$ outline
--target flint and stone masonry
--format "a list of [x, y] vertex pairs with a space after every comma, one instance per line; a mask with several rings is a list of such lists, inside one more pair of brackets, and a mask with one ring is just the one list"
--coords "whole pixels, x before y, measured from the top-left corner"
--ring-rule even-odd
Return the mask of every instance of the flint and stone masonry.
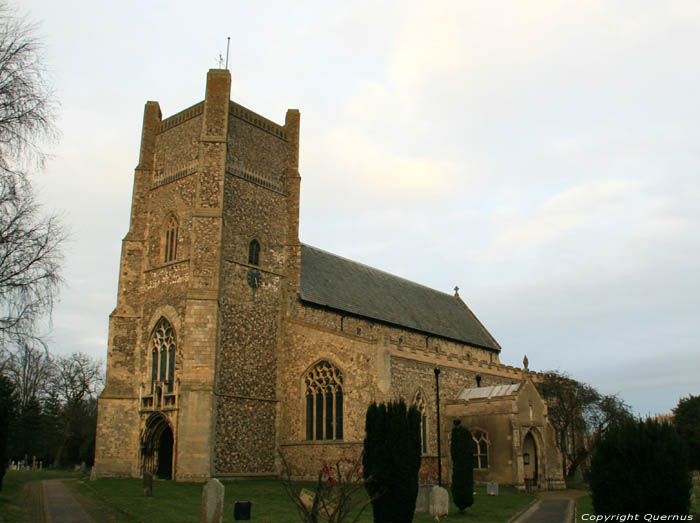
[[[164, 120], [158, 102], [146, 102], [138, 166], [135, 170], [130, 225], [122, 244], [117, 303], [109, 322], [107, 385], [99, 400], [95, 477], [141, 477], [146, 471], [167, 479], [205, 481], [212, 477], [276, 477], [315, 478], [324, 461], [357, 460], [363, 443], [365, 410], [371, 402], [400, 399], [419, 405], [423, 413], [421, 482], [434, 482], [437, 468], [435, 368], [441, 368], [441, 402], [446, 406], [465, 389], [530, 382], [533, 373], [499, 363], [500, 346], [457, 294], [442, 293], [299, 242], [299, 163], [300, 111], [289, 109], [282, 126], [230, 100], [231, 79], [228, 70], [209, 70], [204, 100]], [[492, 463], [522, 468], [522, 448], [528, 433], [499, 422], [493, 425], [492, 441], [508, 440], [507, 449], [491, 444]], [[550, 438], [528, 438], [528, 450], [557, 462]], [[526, 485], [523, 470], [507, 473], [493, 468], [480, 471], [480, 477], [512, 478], [516, 485]], [[562, 475], [553, 464], [534, 483], [543, 488]], [[441, 429], [444, 466], [449, 465], [449, 418]], [[488, 416], [479, 415], [479, 431], [489, 431]], [[539, 414], [539, 432], [546, 433], [546, 410]], [[494, 420], [502, 418], [503, 406], [499, 403]], [[482, 400], [478, 412], [489, 411]]]

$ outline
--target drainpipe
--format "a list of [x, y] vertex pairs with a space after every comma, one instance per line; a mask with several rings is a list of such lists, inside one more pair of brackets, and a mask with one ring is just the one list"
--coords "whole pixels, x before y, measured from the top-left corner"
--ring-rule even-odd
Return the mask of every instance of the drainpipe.
[[441, 472], [441, 446], [440, 423], [440, 405], [439, 382], [440, 369], [435, 367], [434, 371], [435, 375], [436, 391], [437, 421], [437, 435], [438, 475], [438, 485], [441, 486], [442, 477]]

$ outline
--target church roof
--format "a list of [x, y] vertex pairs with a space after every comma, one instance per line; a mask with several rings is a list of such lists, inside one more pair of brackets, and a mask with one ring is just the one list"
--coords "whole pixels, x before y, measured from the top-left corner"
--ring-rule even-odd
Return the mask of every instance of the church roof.
[[459, 297], [444, 293], [302, 243], [300, 298], [305, 301], [392, 324], [494, 350], [501, 350], [499, 346]]
[[518, 391], [521, 384], [520, 382], [512, 384], [498, 385], [485, 387], [469, 388], [465, 388], [458, 394], [457, 399], [469, 401], [475, 399], [488, 399], [504, 397], [513, 395]]

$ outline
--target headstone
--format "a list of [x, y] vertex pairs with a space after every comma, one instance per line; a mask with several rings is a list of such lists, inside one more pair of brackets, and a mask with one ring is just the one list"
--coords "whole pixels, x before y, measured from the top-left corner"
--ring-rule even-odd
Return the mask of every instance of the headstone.
[[146, 470], [143, 474], [143, 491], [145, 497], [152, 497], [153, 493], [153, 477], [151, 473]]
[[439, 517], [447, 516], [449, 511], [449, 497], [448, 492], [445, 488], [438, 486], [433, 486], [430, 491], [429, 498], [429, 515]]
[[416, 501], [416, 513], [428, 513], [429, 509], [429, 495], [433, 485], [423, 485], [419, 486], [418, 493]]
[[[299, 498], [301, 502], [307, 510], [311, 511], [313, 506], [316, 495], [312, 492], [306, 489], [302, 489], [299, 495]], [[327, 519], [334, 513], [336, 509], [336, 505], [327, 501], [324, 503], [319, 503], [318, 508], [318, 516]]]
[[252, 503], [249, 501], [236, 501], [234, 505], [234, 521], [251, 520], [251, 511]]
[[225, 489], [219, 480], [212, 478], [207, 482], [203, 488], [201, 514], [200, 523], [222, 523], [223, 519], [224, 493]]
[[302, 488], [299, 494], [299, 498], [303, 506], [308, 510], [312, 508], [315, 496], [314, 493], [304, 488]]
[[97, 468], [93, 465], [90, 472], [90, 481], [94, 481], [97, 480]]
[[487, 494], [490, 496], [498, 496], [499, 494], [499, 486], [497, 482], [487, 482]]

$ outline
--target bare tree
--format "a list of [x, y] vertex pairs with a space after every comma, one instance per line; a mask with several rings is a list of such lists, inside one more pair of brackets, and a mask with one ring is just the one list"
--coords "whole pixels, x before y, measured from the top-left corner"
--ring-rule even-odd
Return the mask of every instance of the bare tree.
[[549, 419], [555, 429], [558, 443], [562, 453], [564, 471], [569, 477], [573, 476], [580, 465], [585, 462], [599, 438], [609, 425], [631, 417], [630, 408], [621, 399], [614, 395], [601, 395], [594, 387], [576, 380], [564, 373], [550, 370], [542, 374], [542, 378], [536, 385], [548, 407]]
[[24, 344], [20, 349], [10, 354], [4, 373], [14, 383], [18, 409], [23, 410], [29, 403], [42, 401], [48, 393], [48, 387], [54, 373], [54, 365], [46, 351], [34, 348]]
[[61, 282], [59, 270], [63, 258], [61, 248], [65, 236], [56, 217], [43, 215], [35, 199], [26, 171], [31, 165], [38, 166], [43, 164], [44, 156], [38, 147], [40, 143], [57, 135], [54, 124], [55, 107], [41, 62], [41, 45], [34, 35], [35, 28], [22, 18], [16, 16], [5, 3], [0, 3], [0, 345], [15, 344], [40, 340], [36, 332], [37, 319], [51, 310]]
[[83, 353], [74, 353], [69, 356], [57, 358], [54, 363], [54, 371], [50, 384], [50, 392], [53, 402], [59, 407], [61, 434], [54, 460], [54, 466], [59, 466], [66, 445], [69, 439], [84, 423], [96, 424], [96, 399], [104, 384], [104, 372], [102, 363]]

